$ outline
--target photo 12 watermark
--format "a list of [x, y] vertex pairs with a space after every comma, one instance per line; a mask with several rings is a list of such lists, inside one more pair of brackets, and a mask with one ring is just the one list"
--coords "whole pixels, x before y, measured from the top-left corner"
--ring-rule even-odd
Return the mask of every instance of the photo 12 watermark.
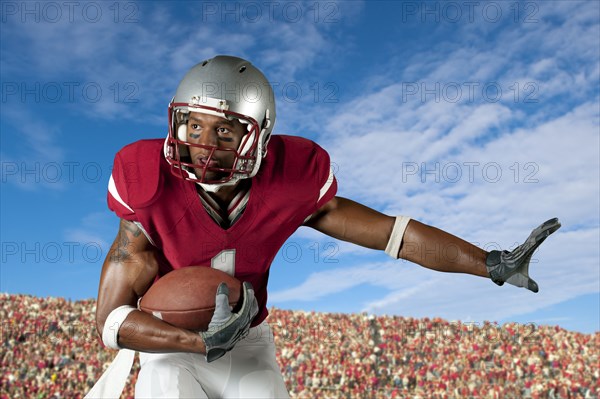
[[402, 1], [401, 6], [401, 12], [400, 19], [402, 23], [414, 22], [427, 23], [450, 23], [454, 24], [463, 23], [471, 24], [476, 23], [499, 23], [503, 21], [521, 24], [533, 24], [539, 22], [539, 15], [540, 3], [532, 1]]
[[296, 263], [303, 261], [314, 263], [336, 264], [340, 262], [339, 257], [340, 250], [338, 242], [328, 242], [322, 243], [318, 242], [304, 243], [303, 244], [292, 241], [288, 241], [279, 249], [279, 254], [284, 261], [288, 263]]
[[0, 243], [1, 253], [1, 260], [3, 264], [35, 264], [46, 263], [75, 264], [80, 262], [89, 263], [96, 263], [104, 259], [104, 251], [100, 243], [96, 242], [58, 241], [41, 242], [41, 241], [30, 242], [22, 241], [4, 241]]
[[318, 264], [322, 263], [327, 264], [336, 264], [340, 262], [340, 248], [338, 243], [334, 241], [323, 242], [317, 241], [295, 241], [291, 240], [283, 243], [273, 241], [250, 243], [242, 248], [238, 248], [234, 250], [222, 250], [222, 243], [218, 242], [207, 242], [199, 243], [197, 250], [203, 257], [212, 258], [212, 262], [223, 263], [227, 263], [229, 254], [237, 261], [243, 260], [246, 263], [251, 264], [260, 262], [264, 262], [264, 253], [275, 253], [283, 262], [295, 264], [301, 262]]
[[402, 103], [415, 102], [425, 103], [429, 102], [442, 103], [496, 103], [501, 101], [519, 103], [539, 103], [539, 84], [536, 82], [519, 82], [503, 83], [494, 81], [492, 82], [480, 82], [476, 81], [462, 82], [437, 82], [415, 81], [413, 82], [401, 82], [401, 95]]
[[305, 81], [289, 81], [285, 82], [273, 81], [266, 83], [247, 81], [243, 85], [220, 82], [202, 82], [199, 88], [199, 94], [197, 98], [198, 102], [205, 102], [207, 98], [229, 98], [238, 101], [244, 101], [250, 103], [257, 103], [265, 101], [269, 103], [278, 102], [282, 101], [288, 103], [310, 102], [317, 103], [335, 103], [339, 102], [339, 95], [340, 89], [338, 84], [334, 82]]
[[5, 183], [10, 182], [24, 184], [66, 184], [89, 183], [106, 183], [112, 167], [102, 167], [98, 162], [84, 162], [72, 161], [56, 162], [52, 161], [48, 162], [22, 162], [4, 161], [0, 163], [0, 182]]
[[[485, 242], [487, 243], [471, 242], [473, 245], [472, 251], [465, 253], [458, 245], [454, 244], [425, 243], [403, 242], [402, 251], [403, 256], [399, 261], [403, 263], [410, 263], [407, 259], [417, 257], [425, 261], [433, 261], [439, 263], [451, 263], [462, 262], [465, 256], [469, 262], [473, 262], [479, 259], [481, 255], [480, 248], [487, 252], [495, 250], [500, 251], [505, 249], [512, 251], [522, 244], [519, 242], [514, 242], [510, 245], [504, 246], [497, 242]], [[532, 264], [538, 263], [540, 260], [533, 257], [539, 249], [535, 249], [529, 262]]]
[[0, 19], [1, 23], [16, 22], [25, 24], [38, 23], [46, 23], [50, 24], [61, 23], [82, 23], [93, 24], [108, 21], [116, 24], [121, 23], [126, 24], [139, 23], [140, 3], [136, 2], [103, 1], [3, 1], [0, 4]]
[[334, 82], [319, 82], [314, 81], [310, 82], [289, 82], [281, 84], [277, 82], [272, 82], [273, 90], [278, 94], [280, 99], [287, 103], [297, 103], [302, 101], [316, 103], [339, 103], [339, 98], [340, 88], [338, 84]]
[[523, 162], [515, 161], [509, 164], [492, 161], [484, 162], [476, 161], [450, 162], [426, 162], [406, 161], [401, 164], [401, 178], [403, 183], [415, 182], [424, 183], [449, 183], [453, 184], [461, 182], [475, 183], [478, 182], [490, 183], [511, 182], [516, 184], [520, 183], [529, 184], [539, 183], [538, 175], [540, 168], [538, 163], [529, 161]]
[[249, 23], [249, 24], [279, 21], [293, 24], [304, 22], [318, 24], [331, 24], [338, 23], [342, 17], [339, 3], [331, 1], [311, 1], [307, 2], [299, 1], [250, 1], [246, 2], [238, 1], [203, 1], [199, 3], [201, 14], [201, 22], [206, 23], [214, 22], [223, 23]]
[[401, 337], [401, 343], [412, 338], [422, 338], [448, 344], [462, 342], [480, 342], [494, 344], [503, 343], [521, 344], [534, 341], [538, 338], [538, 326], [534, 323], [512, 323], [501, 325], [496, 322], [458, 321], [442, 322], [435, 322], [420, 320], [415, 323], [401, 323], [395, 328], [395, 332]]
[[104, 98], [116, 103], [139, 103], [139, 85], [135, 82], [120, 82], [116, 81], [105, 84], [97, 82], [80, 82], [76, 81], [60, 82], [35, 82], [13, 81], [6, 81], [1, 83], [1, 103], [19, 102], [24, 103], [97, 103]]

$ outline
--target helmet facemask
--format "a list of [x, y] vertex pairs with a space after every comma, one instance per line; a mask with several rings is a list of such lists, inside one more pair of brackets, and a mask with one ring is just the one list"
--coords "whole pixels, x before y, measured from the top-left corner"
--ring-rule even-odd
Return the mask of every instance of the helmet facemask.
[[[266, 148], [273, 124], [275, 111], [271, 87], [262, 74], [247, 61], [235, 57], [219, 56], [194, 67], [181, 82], [176, 95], [169, 106], [169, 134], [165, 143], [165, 157], [170, 164], [172, 173], [186, 180], [195, 182], [211, 193], [223, 187], [235, 184], [241, 179], [254, 177], [258, 171], [262, 160], [266, 153]], [[236, 119], [247, 127], [247, 131], [243, 136], [237, 149], [191, 143], [187, 138], [187, 124], [191, 111], [215, 116], [231, 120]], [[218, 98], [214, 92], [205, 94], [201, 89], [209, 78], [215, 81], [231, 82], [244, 88], [255, 88], [259, 82], [268, 88], [266, 95], [271, 102], [261, 101], [249, 101], [229, 90], [224, 92], [226, 98]], [[210, 165], [213, 158], [223, 158], [215, 155], [226, 152], [233, 153], [233, 161], [231, 165]], [[201, 164], [190, 158], [190, 148], [196, 147], [207, 151], [207, 158], [202, 160]], [[230, 73], [223, 72], [224, 69], [231, 69]], [[239, 76], [248, 69], [246, 76]], [[204, 68], [208, 64], [213, 70]]]
[[[253, 177], [259, 169], [255, 167], [259, 164], [263, 150], [259, 139], [261, 135], [258, 123], [252, 118], [224, 110], [220, 111], [215, 108], [202, 106], [196, 106], [192, 107], [187, 104], [173, 103], [170, 107], [170, 132], [166, 143], [168, 156], [171, 164], [171, 169], [174, 174], [186, 180], [209, 186], [207, 191], [214, 191], [212, 185], [232, 185], [240, 179]], [[190, 112], [196, 112], [219, 116], [230, 120], [237, 119], [246, 127], [247, 131], [242, 137], [238, 149], [214, 146], [194, 143], [187, 140], [187, 124]], [[217, 153], [232, 153], [234, 158], [231, 166], [223, 165], [217, 167], [209, 166]], [[197, 163], [190, 156], [190, 147], [201, 148], [207, 151], [208, 157], [203, 164]], [[206, 172], [214, 172], [218, 176], [209, 178]], [[203, 171], [200, 175], [196, 174], [199, 169]]]

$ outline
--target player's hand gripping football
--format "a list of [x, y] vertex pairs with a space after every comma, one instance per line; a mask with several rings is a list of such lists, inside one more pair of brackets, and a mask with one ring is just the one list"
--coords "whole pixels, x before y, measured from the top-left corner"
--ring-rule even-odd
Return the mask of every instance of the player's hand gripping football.
[[518, 287], [524, 287], [534, 292], [539, 292], [538, 284], [532, 279], [528, 275], [529, 264], [533, 253], [542, 242], [551, 234], [560, 228], [561, 224], [556, 217], [545, 222], [533, 230], [525, 242], [512, 251], [502, 251], [494, 250], [489, 253], [486, 260], [486, 266], [491, 279], [498, 285], [502, 285], [507, 282]]
[[242, 288], [243, 301], [241, 309], [237, 313], [233, 313], [230, 308], [229, 301], [229, 289], [225, 283], [221, 283], [217, 289], [214, 314], [209, 324], [207, 331], [200, 333], [204, 341], [206, 348], [206, 359], [208, 363], [217, 360], [234, 347], [236, 343], [242, 339], [248, 334], [252, 320], [258, 314], [258, 305], [252, 285], [248, 282], [244, 282]]

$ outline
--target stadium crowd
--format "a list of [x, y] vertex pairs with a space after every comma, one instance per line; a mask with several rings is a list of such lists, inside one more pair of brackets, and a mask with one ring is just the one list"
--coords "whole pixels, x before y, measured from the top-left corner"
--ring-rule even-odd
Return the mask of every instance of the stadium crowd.
[[[364, 314], [331, 314], [271, 309], [269, 319], [274, 331], [279, 363], [292, 398], [371, 398], [375, 399], [402, 398], [438, 399], [447, 398], [513, 398], [588, 399], [600, 397], [600, 332], [585, 334], [570, 332], [558, 327], [512, 324], [507, 325], [454, 323], [439, 319], [420, 319], [397, 317], [380, 317]], [[45, 399], [82, 398], [115, 356], [115, 352], [103, 348], [96, 333], [94, 323], [95, 300], [73, 302], [62, 298], [46, 298], [0, 293], [1, 341], [0, 399], [33, 398]], [[133, 398], [134, 385], [138, 367], [136, 363], [122, 398]]]

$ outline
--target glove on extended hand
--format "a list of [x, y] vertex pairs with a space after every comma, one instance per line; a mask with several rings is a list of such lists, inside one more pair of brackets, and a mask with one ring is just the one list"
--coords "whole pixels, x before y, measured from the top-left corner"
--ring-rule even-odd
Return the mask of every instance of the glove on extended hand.
[[500, 251], [494, 250], [489, 253], [486, 259], [486, 266], [491, 279], [495, 284], [502, 285], [507, 282], [518, 287], [524, 287], [534, 292], [538, 292], [539, 288], [537, 283], [529, 277], [528, 272], [529, 264], [533, 253], [542, 242], [551, 234], [560, 228], [561, 224], [556, 217], [545, 222], [533, 230], [525, 242], [512, 251]]
[[206, 359], [208, 363], [217, 360], [234, 347], [236, 343], [242, 339], [248, 334], [251, 322], [258, 312], [258, 306], [251, 283], [245, 281], [242, 287], [243, 303], [241, 309], [236, 313], [232, 313], [229, 304], [229, 289], [225, 283], [221, 283], [217, 289], [215, 306], [215, 310], [207, 331], [200, 333], [204, 341], [206, 348]]

